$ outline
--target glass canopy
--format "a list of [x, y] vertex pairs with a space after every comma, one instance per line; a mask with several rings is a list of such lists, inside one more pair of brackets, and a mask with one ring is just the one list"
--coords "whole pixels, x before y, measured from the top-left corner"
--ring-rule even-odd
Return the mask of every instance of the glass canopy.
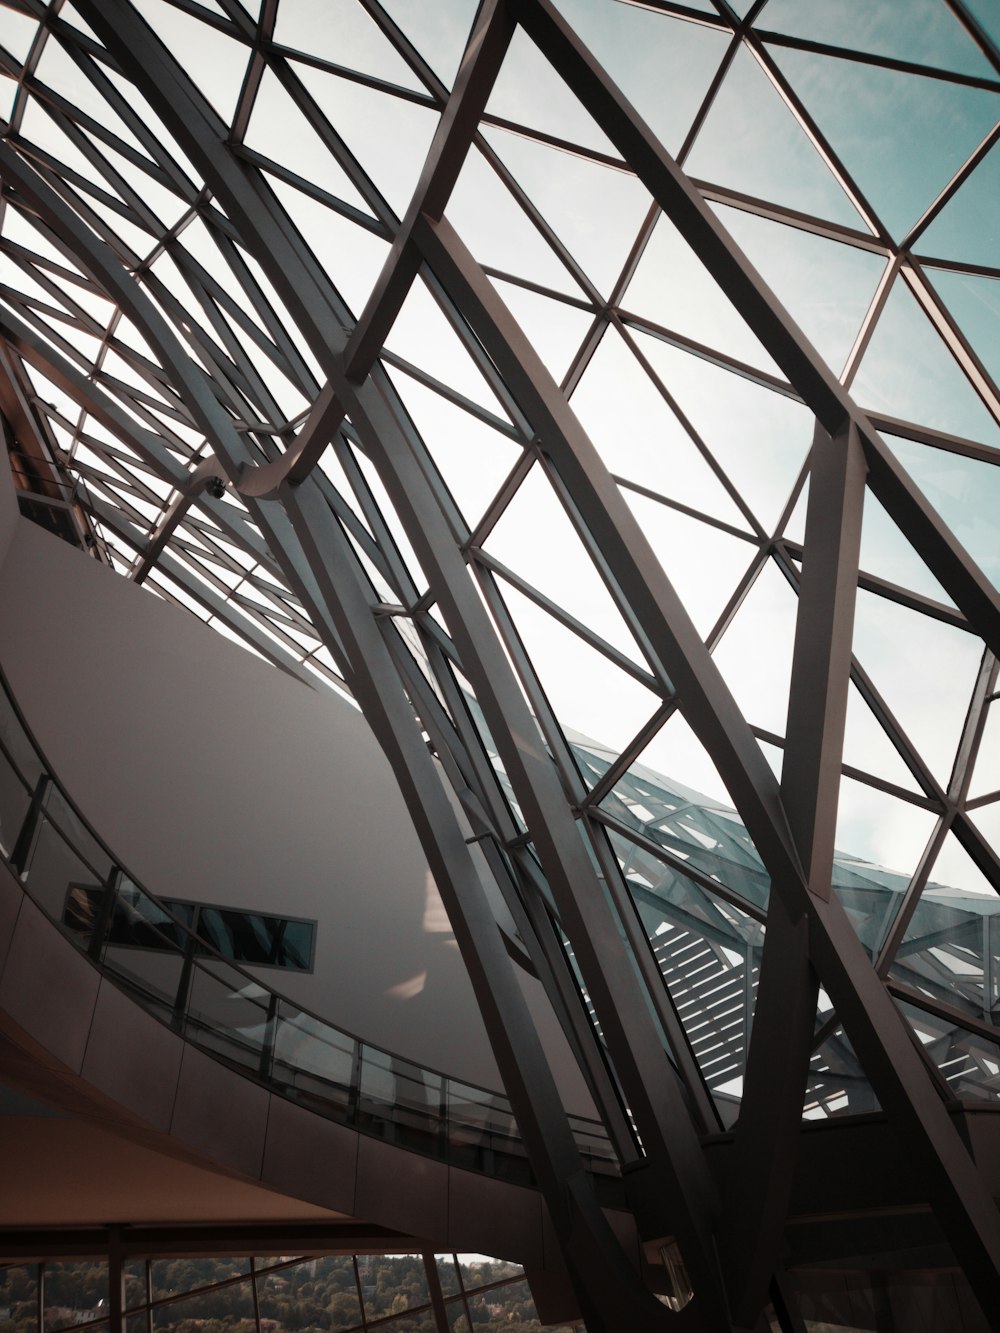
[[[999, 1094], [1000, 727], [997, 711], [1000, 232], [1000, 21], [986, 0], [643, 0], [455, 0], [422, 6], [402, 0], [8, 0], [0, 18], [0, 407], [23, 510], [297, 678], [343, 692], [365, 712], [390, 758], [459, 933], [519, 1121], [552, 1136], [540, 1054], [507, 1041], [524, 1016], [507, 974], [519, 962], [542, 977], [623, 1163], [671, 1171], [702, 1135], [733, 1125], [751, 1143], [772, 1097], [777, 1123], [878, 1108], [919, 1119], [929, 1162], [948, 1158], [951, 1127], [924, 1106]], [[677, 1229], [697, 1289], [701, 1205], [689, 1180]], [[948, 1205], [979, 1235], [967, 1181], [954, 1179]], [[797, 1072], [773, 1091], [782, 1048]], [[704, 975], [677, 962], [692, 947], [704, 955]], [[548, 1138], [553, 1180], [570, 1169]]]

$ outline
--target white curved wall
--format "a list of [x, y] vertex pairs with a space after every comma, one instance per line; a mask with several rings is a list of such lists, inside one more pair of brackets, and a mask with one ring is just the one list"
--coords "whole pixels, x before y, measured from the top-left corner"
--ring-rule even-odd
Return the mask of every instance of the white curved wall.
[[[318, 919], [316, 972], [311, 977], [269, 969], [261, 976], [298, 1001], [364, 1038], [472, 1082], [501, 1086], [468, 977], [391, 770], [360, 714], [330, 691], [310, 689], [260, 661], [197, 621], [29, 523], [19, 519], [0, 576], [0, 663], [49, 762], [95, 828], [132, 873], [156, 894]], [[525, 977], [526, 989], [570, 1108], [586, 1112], [590, 1102], [539, 985]]]

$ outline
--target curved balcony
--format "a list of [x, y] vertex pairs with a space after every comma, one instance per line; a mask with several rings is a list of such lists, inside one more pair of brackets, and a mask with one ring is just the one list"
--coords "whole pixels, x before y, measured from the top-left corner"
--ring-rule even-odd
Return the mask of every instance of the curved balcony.
[[[1, 676], [0, 679], [0, 851], [27, 894], [66, 938], [121, 990], [180, 1037], [275, 1093], [337, 1123], [444, 1162], [516, 1184], [534, 1185], [534, 1176], [505, 1094], [462, 1082], [362, 1040], [261, 983], [258, 977], [222, 956], [204, 934], [140, 886], [89, 825], [51, 770]], [[601, 1122], [570, 1116], [576, 1143], [591, 1172], [606, 1178], [618, 1175], [618, 1164]]]

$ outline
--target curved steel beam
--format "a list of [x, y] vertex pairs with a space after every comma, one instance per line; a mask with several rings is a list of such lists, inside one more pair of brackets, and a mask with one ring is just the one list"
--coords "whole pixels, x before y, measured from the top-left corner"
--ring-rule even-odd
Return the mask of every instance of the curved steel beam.
[[[345, 311], [314, 261], [281, 223], [280, 214], [262, 180], [237, 160], [223, 142], [218, 122], [194, 88], [141, 20], [121, 3], [85, 5], [87, 20], [100, 33], [127, 73], [131, 72], [218, 196], [238, 228], [246, 227], [246, 238], [304, 329], [330, 381], [350, 405], [349, 386], [337, 383], [345, 337]], [[547, 1135], [531, 1129], [543, 1114], [535, 1094], [546, 1085], [523, 1081], [517, 1055], [503, 1037], [503, 1021], [487, 1023], [518, 1115], [526, 1121], [523, 1131], [539, 1158], [539, 1172], [567, 1260], [595, 1317], [613, 1323], [611, 1286], [602, 1291], [600, 1273], [610, 1265], [618, 1269], [621, 1297], [634, 1305], [635, 1327], [659, 1325], [663, 1312], [635, 1278], [628, 1278], [628, 1267], [593, 1202], [583, 1207], [580, 1192], [583, 1176], [564, 1159], [553, 1172]], [[712, 1192], [697, 1144], [693, 1156], [676, 1164], [673, 1174], [700, 1172], [699, 1188], [677, 1190], [682, 1216], [694, 1207], [702, 1216], [702, 1222], [683, 1226], [689, 1240], [689, 1260], [701, 1282], [700, 1300], [709, 1316], [707, 1326], [723, 1328], [728, 1324], [718, 1294], [719, 1287], [703, 1218]], [[440, 848], [447, 835], [429, 815], [428, 803], [438, 800], [439, 781], [410, 783], [399, 775], [432, 863], [444, 873]], [[391, 681], [379, 679], [352, 637], [342, 659], [351, 663], [350, 678], [378, 717], [379, 700]], [[318, 599], [329, 615], [334, 615], [339, 587], [331, 582], [327, 551], [310, 547], [313, 580], [327, 592]], [[561, 850], [579, 870], [581, 885], [594, 877], [576, 830], [569, 819]], [[657, 1039], [642, 1044], [641, 1059], [654, 1065], [665, 1093], [674, 1101], [671, 1071]], [[312, 486], [304, 483], [294, 495], [299, 505], [310, 504], [310, 519], [300, 531], [300, 540], [310, 541], [311, 524], [324, 522], [324, 503], [317, 500]], [[647, 1084], [637, 1079], [635, 1089], [638, 1100], [646, 1103], [650, 1139], [662, 1138], [660, 1109], [650, 1103]], [[235, 468], [231, 434], [217, 427], [227, 472]], [[400, 762], [401, 733], [376, 728], [391, 754]], [[527, 772], [536, 771], [551, 788], [552, 779], [538, 749], [530, 755]], [[386, 404], [366, 386], [364, 407], [377, 417]], [[472, 974], [484, 966], [479, 943], [467, 959]], [[650, 1021], [643, 999], [637, 993], [633, 1006], [639, 1021]], [[448, 533], [449, 557], [461, 568], [461, 558]], [[635, 979], [622, 958], [623, 977], [635, 993]], [[357, 607], [351, 623], [360, 615], [372, 621], [371, 606]], [[458, 915], [463, 908], [450, 887], [449, 902]], [[406, 736], [420, 738], [410, 715]], [[386, 448], [397, 442], [391, 429], [385, 439]], [[621, 947], [612, 925], [611, 947]], [[453, 841], [457, 827], [449, 808]], [[567, 1185], [575, 1179], [577, 1186], [567, 1194]], [[552, 801], [553, 817], [560, 807]]]

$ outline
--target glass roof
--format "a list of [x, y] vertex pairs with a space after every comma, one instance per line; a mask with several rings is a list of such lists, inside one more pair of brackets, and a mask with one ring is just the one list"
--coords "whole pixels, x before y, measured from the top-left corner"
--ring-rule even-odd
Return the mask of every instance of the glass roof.
[[[375, 675], [358, 617], [376, 627], [402, 693], [474, 821], [501, 851], [493, 873], [524, 878], [524, 848], [550, 876], [551, 801], [578, 830], [590, 863], [628, 880], [636, 858], [656, 858], [660, 824], [635, 791], [665, 773], [746, 848], [740, 875], [700, 872], [720, 882], [720, 901], [762, 915], [774, 866], [752, 795], [780, 782], [811, 689], [802, 592], [824, 505], [809, 505], [820, 441], [850, 420], [869, 472], [855, 509], [860, 557], [839, 567], [851, 590], [836, 842], [903, 908], [852, 917], [883, 975], [941, 900], [938, 884], [985, 901], [1000, 887], [996, 634], [1000, 267], [1000, 30], [988, 6], [959, 0], [568, 1], [515, 6], [521, 22], [505, 30], [494, 5], [363, 0], [112, 0], [10, 0], [0, 15], [0, 383], [16, 442], [66, 488], [96, 556], [291, 673], [370, 703]], [[569, 31], [592, 57], [596, 84], [559, 44]], [[954, 979], [915, 987], [949, 1014]], [[528, 743], [551, 765], [552, 781], [519, 766]], [[995, 996], [982, 986], [979, 1022], [993, 1023]], [[586, 761], [579, 734], [599, 738], [600, 764]], [[833, 881], [846, 900], [859, 890], [850, 873]]]

